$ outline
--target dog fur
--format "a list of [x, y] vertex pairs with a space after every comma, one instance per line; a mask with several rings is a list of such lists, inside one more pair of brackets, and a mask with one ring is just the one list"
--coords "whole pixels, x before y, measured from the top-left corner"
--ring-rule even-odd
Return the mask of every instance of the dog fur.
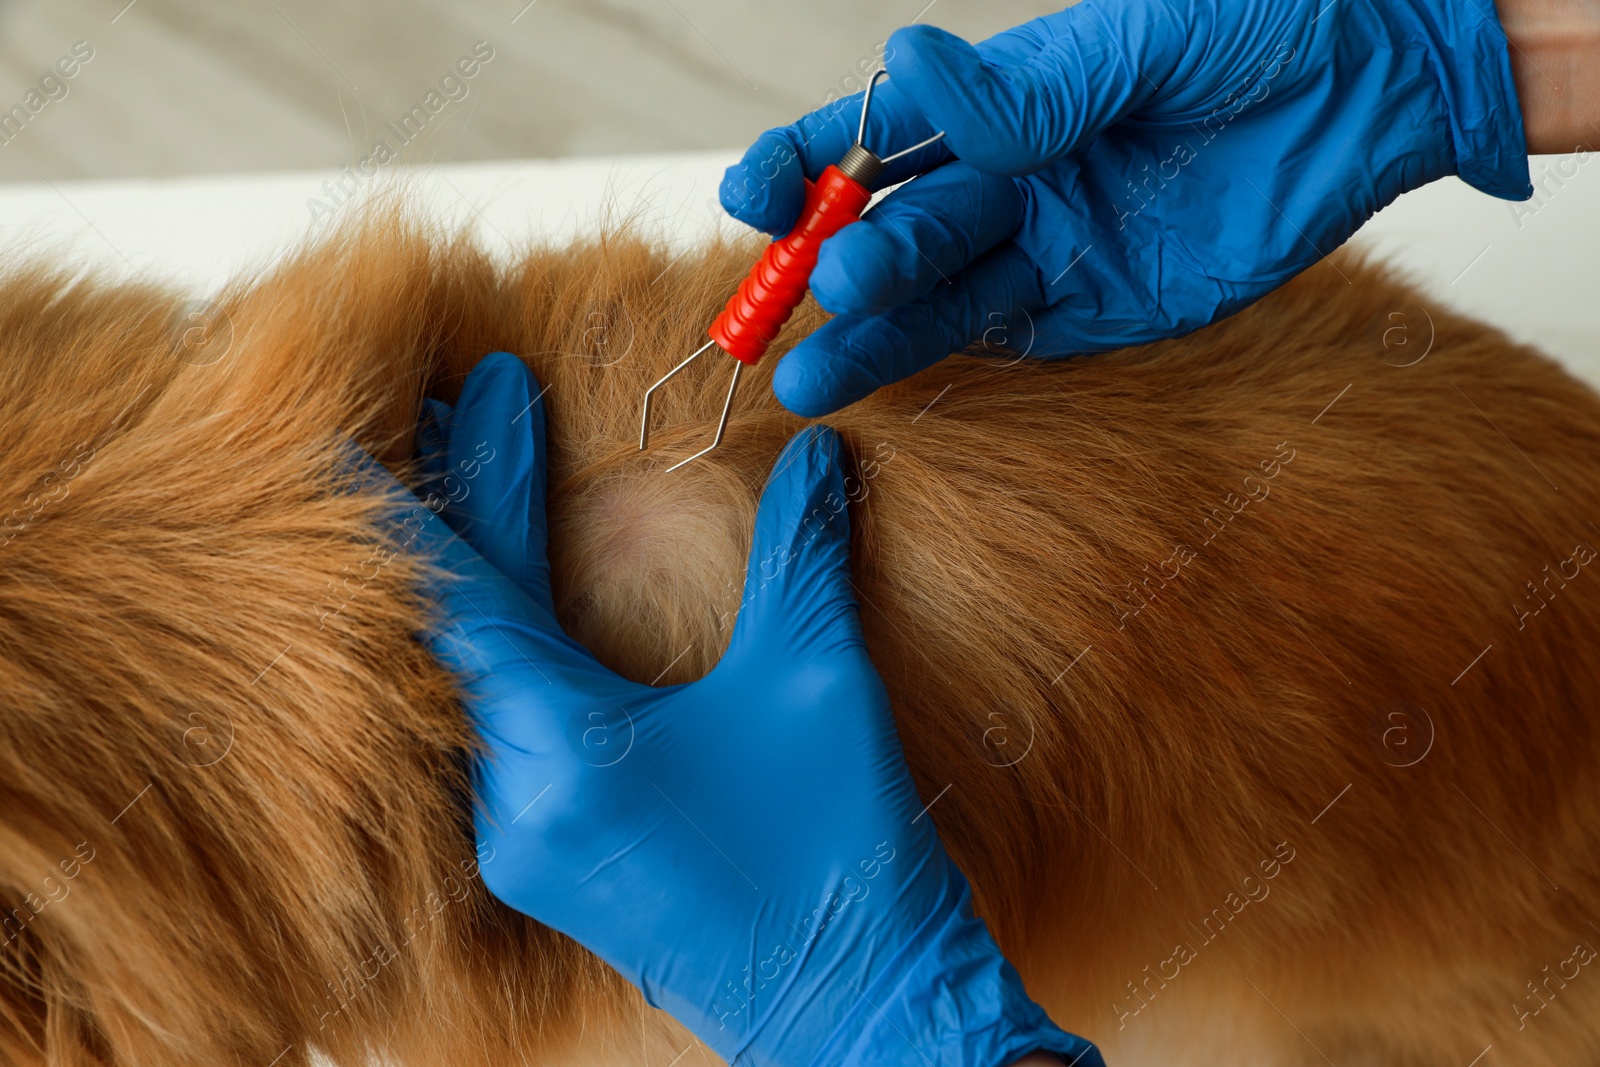
[[[830, 417], [850, 449], [854, 568], [869, 647], [887, 683], [914, 778], [996, 937], [1051, 1016], [1121, 1065], [1544, 1064], [1600, 1063], [1600, 773], [1600, 578], [1586, 572], [1600, 540], [1600, 401], [1544, 357], [1425, 299], [1382, 271], [1347, 257], [1323, 264], [1231, 320], [1179, 340], [1062, 363], [960, 355]], [[744, 389], [721, 449], [667, 477], [663, 468], [701, 444], [720, 404], [727, 361], [703, 359], [663, 394], [649, 452], [634, 441], [643, 388], [694, 347], [758, 248], [713, 241], [682, 256], [625, 230], [498, 263], [472, 243], [391, 209], [375, 211], [220, 295], [201, 359], [183, 293], [25, 264], [0, 279], [0, 502], [0, 693], [0, 1063], [60, 1067], [300, 1067], [315, 1060], [430, 1065], [716, 1062], [711, 1054], [583, 949], [490, 899], [476, 876], [466, 772], [473, 742], [449, 682], [415, 638], [428, 616], [413, 561], [374, 554], [384, 499], [341, 478], [340, 442], [349, 434], [403, 475], [421, 397], [449, 398], [485, 352], [517, 352], [549, 388], [552, 560], [562, 622], [610, 666], [639, 681], [691, 681], [716, 662], [737, 604], [757, 495], [777, 450], [804, 422], [778, 407], [767, 382], [779, 352], [825, 318], [809, 301]]]

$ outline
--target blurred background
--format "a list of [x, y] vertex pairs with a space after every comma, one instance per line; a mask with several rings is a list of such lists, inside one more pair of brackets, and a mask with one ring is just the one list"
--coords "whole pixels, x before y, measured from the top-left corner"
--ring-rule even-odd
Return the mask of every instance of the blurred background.
[[[717, 181], [758, 133], [861, 88], [894, 28], [916, 22], [935, 24], [974, 41], [1061, 6], [1061, 0], [408, 0], [356, 3], [316, 0], [0, 0], [0, 258], [44, 257], [212, 292], [239, 270], [265, 268], [284, 251], [347, 216], [347, 205], [399, 183], [423, 210], [450, 226], [474, 229], [485, 246], [507, 256], [531, 242], [559, 242], [621, 217], [653, 228], [665, 241], [691, 243], [712, 227], [736, 227], [717, 206]], [[1407, 195], [1369, 221], [1353, 243], [1403, 268], [1432, 299], [1488, 320], [1600, 384], [1600, 317], [1594, 249], [1600, 248], [1600, 167], [1581, 154], [1532, 160], [1536, 197], [1520, 205], [1494, 200], [1450, 178]], [[377, 178], [357, 182], [346, 168], [376, 157]]]
[[[414, 0], [358, 3], [286, 0], [0, 0], [0, 108], [9, 109], [78, 40], [92, 44], [94, 56], [68, 84], [70, 95], [41, 109], [22, 134], [0, 148], [4, 180], [157, 177], [336, 167], [355, 160], [383, 135], [408, 163], [619, 155], [732, 147], [862, 85], [894, 28], [921, 20], [976, 40], [1063, 5], [1046, 0]], [[480, 41], [492, 55], [456, 100], [441, 92], [439, 82]], [[433, 91], [446, 105], [404, 131], [420, 133], [403, 147], [384, 124], [400, 125]]]

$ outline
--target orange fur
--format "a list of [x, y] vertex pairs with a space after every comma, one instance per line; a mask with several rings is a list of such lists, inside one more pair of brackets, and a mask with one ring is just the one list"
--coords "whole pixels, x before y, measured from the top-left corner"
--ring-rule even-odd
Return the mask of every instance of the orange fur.
[[[1052, 365], [958, 357], [833, 416], [853, 456], [855, 570], [869, 646], [890, 688], [909, 763], [933, 816], [997, 937], [1051, 1015], [1121, 1064], [1469, 1063], [1486, 1045], [1522, 1064], [1572, 1064], [1600, 1057], [1600, 974], [1560, 978], [1579, 943], [1600, 945], [1600, 784], [1597, 780], [1600, 588], [1573, 548], [1600, 543], [1600, 401], [1548, 361], [1351, 259], [1319, 267], [1236, 318], [1186, 339]], [[478, 248], [393, 213], [373, 215], [223, 294], [232, 346], [206, 367], [178, 359], [174, 328], [185, 295], [23, 266], [0, 280], [0, 499], [15, 509], [0, 536], [0, 904], [0, 1061], [18, 1064], [303, 1065], [316, 1049], [344, 1065], [381, 1053], [404, 1065], [671, 1061], [691, 1040], [585, 951], [490, 900], [475, 877], [464, 770], [472, 742], [448, 682], [412, 636], [425, 619], [409, 561], [370, 564], [379, 499], [341, 483], [333, 456], [345, 431], [398, 468], [424, 393], [448, 398], [484, 352], [516, 351], [549, 387], [552, 555], [563, 622], [606, 662], [637, 680], [688, 681], [716, 662], [736, 604], [756, 498], [773, 456], [800, 424], [770, 397], [770, 357], [747, 386], [722, 449], [666, 478], [714, 416], [727, 367], [709, 360], [664, 394], [650, 453], [634, 448], [642, 388], [691, 348], [751, 259], [749, 244], [712, 244], [681, 257], [624, 232], [495, 264]], [[1398, 320], [1413, 333], [1405, 350], [1383, 343]], [[806, 304], [786, 340], [822, 321]]]

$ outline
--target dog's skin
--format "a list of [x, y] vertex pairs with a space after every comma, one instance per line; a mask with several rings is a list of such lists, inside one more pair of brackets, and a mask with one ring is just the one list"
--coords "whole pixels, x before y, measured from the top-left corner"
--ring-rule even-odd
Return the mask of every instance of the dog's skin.
[[[869, 647], [887, 682], [915, 780], [995, 935], [1051, 1016], [1121, 1065], [1471, 1064], [1582, 1064], [1600, 1059], [1600, 697], [1600, 553], [1600, 401], [1549, 361], [1351, 259], [1339, 259], [1216, 328], [1155, 346], [1058, 363], [958, 357], [829, 418], [849, 444], [856, 578]], [[222, 294], [207, 349], [186, 333], [184, 294], [17, 267], [0, 284], [1, 551], [0, 582], [0, 1063], [298, 1067], [320, 1053], [340, 1064], [464, 1065], [715, 1062], [596, 959], [485, 894], [470, 829], [470, 733], [450, 683], [414, 636], [427, 624], [415, 560], [383, 552], [384, 500], [340, 476], [345, 433], [404, 474], [421, 396], [448, 398], [485, 352], [517, 352], [549, 387], [552, 556], [563, 623], [607, 663], [640, 681], [689, 681], [716, 662], [737, 603], [756, 497], [777, 450], [803, 422], [778, 408], [766, 380], [781, 344], [746, 385], [722, 448], [668, 477], [664, 467], [702, 443], [721, 401], [727, 362], [705, 358], [662, 396], [650, 452], [635, 450], [642, 390], [692, 348], [750, 261], [752, 247], [715, 244], [681, 258], [625, 233], [496, 265], [472, 245], [381, 212]], [[786, 341], [824, 317], [807, 303]], [[1027, 324], [1011, 324], [1004, 342], [1025, 349]]]

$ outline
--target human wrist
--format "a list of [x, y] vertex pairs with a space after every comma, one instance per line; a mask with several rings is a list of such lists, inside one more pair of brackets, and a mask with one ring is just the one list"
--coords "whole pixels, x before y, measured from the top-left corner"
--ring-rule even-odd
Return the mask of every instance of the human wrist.
[[1557, 153], [1592, 149], [1600, 139], [1600, 0], [1497, 0], [1496, 6], [1506, 37], [1530, 154]]
[[1455, 154], [1455, 174], [1479, 190], [1504, 199], [1525, 200], [1531, 193], [1523, 117], [1506, 38], [1493, 5], [1457, 0], [1411, 0], [1399, 3], [1378, 1], [1395, 20], [1396, 42], [1403, 50], [1420, 52], [1437, 81]]

